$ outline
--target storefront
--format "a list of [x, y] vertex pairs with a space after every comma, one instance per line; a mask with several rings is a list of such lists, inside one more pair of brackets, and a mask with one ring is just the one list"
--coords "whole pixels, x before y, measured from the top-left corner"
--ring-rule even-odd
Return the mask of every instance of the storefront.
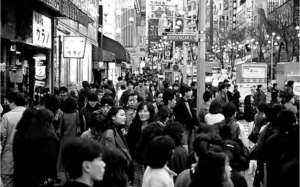
[[128, 51], [118, 42], [109, 38], [104, 35], [103, 36], [103, 41], [101, 41], [101, 32], [98, 32], [98, 42], [100, 47], [102, 43], [103, 49], [103, 50], [108, 51], [114, 54], [115, 54], [115, 61], [108, 62], [104, 62], [104, 67], [105, 77], [113, 81], [114, 84], [116, 84], [118, 79], [118, 77], [122, 76], [122, 72], [124, 67], [122, 64], [122, 62], [130, 63], [130, 55]]
[[1, 103], [3, 103], [5, 96], [9, 92], [19, 91], [24, 94], [29, 104], [36, 99], [41, 100], [45, 94], [50, 93], [51, 79], [51, 62], [52, 40], [52, 32], [53, 16], [63, 16], [43, 7], [36, 8], [37, 4], [32, 1], [29, 3], [22, 3], [13, 0], [2, 2], [1, 12], [2, 16], [1, 23], [1, 56], [0, 87]]

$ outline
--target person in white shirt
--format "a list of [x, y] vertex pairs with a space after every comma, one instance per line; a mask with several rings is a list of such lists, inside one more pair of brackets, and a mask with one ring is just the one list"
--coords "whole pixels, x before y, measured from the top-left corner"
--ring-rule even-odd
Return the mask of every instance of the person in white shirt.
[[174, 187], [174, 182], [173, 177], [178, 175], [177, 174], [170, 170], [167, 166], [168, 161], [172, 158], [174, 152], [175, 144], [173, 140], [173, 139], [168, 136], [159, 136], [157, 137], [156, 137], [149, 143], [147, 151], [146, 158], [148, 165], [144, 174], [143, 178], [142, 187]]
[[216, 100], [213, 100], [211, 104], [209, 109], [209, 113], [205, 115], [205, 123], [209, 125], [215, 125], [213, 124], [218, 123], [225, 119], [223, 114], [222, 113], [222, 105], [220, 101], [215, 99]]

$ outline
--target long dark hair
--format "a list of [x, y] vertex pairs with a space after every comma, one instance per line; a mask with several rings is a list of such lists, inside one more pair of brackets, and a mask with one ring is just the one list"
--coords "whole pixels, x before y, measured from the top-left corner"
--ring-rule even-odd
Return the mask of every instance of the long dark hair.
[[52, 127], [53, 116], [52, 112], [51, 112], [47, 109], [41, 109], [39, 110], [38, 110], [35, 117], [32, 122], [32, 124], [29, 128], [26, 138], [31, 140], [33, 141], [37, 141], [54, 135], [55, 137], [55, 132], [53, 126]]
[[222, 183], [226, 181], [227, 179], [225, 173], [225, 164], [227, 157], [228, 156], [224, 153], [217, 153], [213, 151], [208, 151], [204, 159], [201, 162], [201, 158], [196, 168], [196, 170], [191, 183], [189, 187], [199, 187], [197, 186], [206, 187], [212, 187], [210, 186], [217, 187], [223, 187]]
[[142, 122], [139, 116], [139, 111], [143, 110], [144, 108], [144, 106], [146, 106], [150, 114], [150, 116], [148, 122], [149, 123], [156, 121], [157, 119], [154, 107], [153, 107], [152, 103], [148, 102], [143, 102], [139, 104], [136, 111], [136, 115], [133, 121], [134, 123], [141, 124]]
[[148, 147], [149, 142], [155, 137], [157, 136], [161, 136], [163, 134], [163, 130], [160, 125], [156, 122], [153, 122], [148, 125], [148, 126], [144, 128], [141, 134], [141, 137], [137, 145], [136, 151], [134, 154], [135, 161], [140, 162], [138, 163], [144, 164], [145, 162], [145, 157], [146, 155], [145, 148]]
[[127, 163], [121, 152], [117, 149], [106, 148], [103, 152], [103, 158], [102, 158], [106, 165], [104, 174], [103, 179], [100, 183], [100, 186], [106, 187], [109, 186], [128, 187], [128, 177], [125, 170], [127, 169]]
[[22, 117], [16, 127], [16, 129], [19, 133], [23, 133], [22, 134], [26, 132], [32, 123], [32, 120], [35, 118], [37, 111], [36, 109], [26, 109], [23, 114]]

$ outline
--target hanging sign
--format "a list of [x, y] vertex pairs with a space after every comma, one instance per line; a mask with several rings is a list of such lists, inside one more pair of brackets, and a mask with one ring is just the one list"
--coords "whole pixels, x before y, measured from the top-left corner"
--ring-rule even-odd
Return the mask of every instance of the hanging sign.
[[35, 66], [35, 79], [39, 80], [43, 80], [46, 79], [46, 66]]
[[45, 47], [51, 49], [51, 42], [52, 38], [51, 33], [51, 19], [34, 11], [33, 12], [33, 24], [32, 28], [33, 32], [33, 44], [39, 46]]
[[84, 58], [86, 42], [86, 37], [68, 36], [64, 36], [63, 41], [63, 57], [66, 58]]

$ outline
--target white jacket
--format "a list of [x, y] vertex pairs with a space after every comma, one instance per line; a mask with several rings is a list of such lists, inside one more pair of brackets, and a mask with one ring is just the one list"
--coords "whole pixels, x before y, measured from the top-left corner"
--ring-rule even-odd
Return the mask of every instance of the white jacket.
[[1, 170], [2, 174], [14, 174], [14, 169], [13, 152], [13, 144], [14, 136], [16, 132], [16, 126], [20, 120], [23, 114], [23, 112], [27, 109], [24, 107], [17, 107], [15, 108], [9, 112], [3, 115], [1, 126], [1, 135], [2, 143], [1, 141], [2, 149], [1, 166]]

